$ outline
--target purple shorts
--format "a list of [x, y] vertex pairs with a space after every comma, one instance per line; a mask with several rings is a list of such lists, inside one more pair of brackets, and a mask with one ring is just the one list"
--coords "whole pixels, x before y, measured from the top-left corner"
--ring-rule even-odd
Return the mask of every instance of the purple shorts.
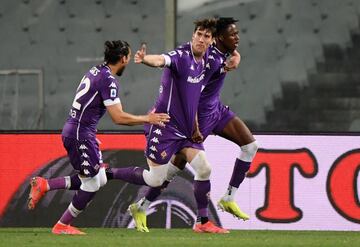
[[205, 116], [203, 116], [199, 115], [199, 119], [198, 117], [200, 131], [205, 139], [212, 133], [216, 134], [220, 134], [228, 123], [231, 120], [235, 117], [235, 113], [229, 109], [229, 107], [222, 104], [219, 104], [219, 106], [217, 110], [212, 113]]
[[98, 173], [102, 159], [101, 151], [99, 150], [99, 146], [95, 138], [94, 139], [78, 140], [74, 138], [63, 137], [62, 138], [64, 146], [68, 154], [68, 156], [73, 167], [76, 170], [82, 175], [88, 177], [93, 177]]
[[162, 127], [154, 125], [144, 125], [145, 134], [147, 141], [147, 145], [145, 150], [145, 154], [147, 158], [158, 164], [164, 164], [168, 163], [172, 156], [177, 153], [184, 148], [189, 147], [196, 148], [194, 149], [204, 150], [203, 144], [194, 143], [180, 133], [176, 128], [171, 126], [169, 124], [165, 126], [167, 127]]

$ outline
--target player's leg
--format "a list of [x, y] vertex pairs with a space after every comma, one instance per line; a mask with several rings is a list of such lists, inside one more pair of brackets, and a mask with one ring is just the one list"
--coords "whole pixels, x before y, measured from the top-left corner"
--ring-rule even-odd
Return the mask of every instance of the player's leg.
[[242, 212], [234, 200], [235, 195], [240, 185], [243, 181], [254, 157], [258, 149], [258, 145], [255, 139], [248, 128], [243, 121], [239, 118], [235, 116], [232, 117], [233, 113], [229, 112], [222, 118], [224, 125], [220, 122], [218, 127], [215, 131], [215, 133], [226, 139], [231, 141], [235, 143], [240, 147], [241, 151], [239, 156], [236, 160], [234, 166], [232, 175], [229, 184], [228, 188], [225, 194], [221, 199], [218, 204], [221, 209], [226, 211], [232, 214], [236, 217], [247, 221], [249, 217], [246, 213]]
[[228, 233], [229, 231], [220, 227], [216, 226], [209, 220], [208, 216], [208, 208], [210, 197], [211, 184], [210, 182], [211, 166], [207, 159], [204, 151], [203, 150], [191, 147], [187, 147], [182, 149], [181, 153], [184, 154], [188, 162], [194, 170], [195, 174], [194, 179], [194, 195], [196, 200], [198, 212], [197, 213], [197, 221], [193, 229], [195, 232], [202, 233], [208, 232], [209, 233]]
[[42, 177], [33, 177], [30, 181], [30, 191], [28, 199], [28, 209], [33, 210], [36, 206], [36, 205], [45, 194], [49, 191], [61, 189], [76, 190], [80, 189], [81, 182], [79, 177], [78, 174], [75, 174], [71, 176], [60, 177], [48, 179], [46, 179]]
[[[149, 187], [156, 188], [160, 187], [164, 182], [166, 178], [166, 176], [168, 169], [168, 164], [158, 164], [153, 161], [149, 159], [147, 159], [148, 164], [149, 166], [149, 170], [143, 170], [142, 178], [145, 184], [143, 185], [148, 185]], [[139, 208], [137, 203], [134, 203], [129, 206], [129, 209], [130, 213], [133, 217], [135, 222], [136, 229], [141, 232], [149, 232], [146, 221], [146, 211], [140, 208]]]
[[179, 172], [184, 169], [187, 162], [185, 158], [182, 154], [178, 154], [173, 156], [172, 160], [168, 162], [168, 169], [165, 182], [161, 186], [157, 187], [150, 187], [147, 192], [145, 196], [135, 203], [134, 203], [129, 206], [129, 210], [134, 218], [136, 227], [138, 231], [145, 232], [149, 231], [147, 226], [146, 219], [146, 212], [152, 202], [154, 202], [156, 199], [168, 185]]
[[59, 220], [52, 229], [52, 233], [57, 234], [85, 234], [71, 225], [73, 221], [89, 204], [99, 189], [106, 184], [107, 180], [104, 167], [100, 167], [100, 163], [101, 159], [99, 153], [98, 145], [95, 140], [91, 140], [79, 141], [75, 139], [67, 138], [63, 138], [64, 147], [66, 148], [71, 163], [75, 170], [79, 171], [79, 177], [81, 181], [80, 189], [76, 193], [73, 198], [72, 201]]

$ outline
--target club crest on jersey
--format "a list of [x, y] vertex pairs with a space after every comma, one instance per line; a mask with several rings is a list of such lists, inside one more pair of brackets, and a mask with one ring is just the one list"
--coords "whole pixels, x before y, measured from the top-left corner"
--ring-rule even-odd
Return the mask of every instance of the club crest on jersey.
[[200, 77], [196, 77], [188, 76], [187, 81], [187, 82], [192, 83], [198, 83], [204, 79], [205, 74], [201, 74]]
[[168, 156], [167, 155], [166, 151], [164, 151], [160, 154], [163, 160], [164, 159]]

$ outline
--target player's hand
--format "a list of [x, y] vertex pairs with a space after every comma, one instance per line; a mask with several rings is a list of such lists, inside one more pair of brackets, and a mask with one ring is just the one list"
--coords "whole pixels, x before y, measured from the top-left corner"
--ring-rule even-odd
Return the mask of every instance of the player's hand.
[[198, 128], [196, 128], [193, 133], [192, 136], [192, 141], [196, 143], [201, 143], [205, 140], [204, 139], [202, 134]]
[[148, 115], [149, 119], [149, 123], [152, 124], [158, 125], [162, 127], [164, 127], [166, 123], [170, 121], [170, 116], [168, 114], [164, 113], [158, 113], [150, 112]]
[[134, 61], [137, 65], [138, 64], [142, 63], [146, 54], [146, 44], [144, 43], [142, 43], [140, 50], [137, 51], [134, 56]]
[[238, 52], [234, 53], [237, 55], [232, 55], [225, 63], [224, 70], [227, 72], [234, 70], [238, 68], [241, 60], [241, 57], [239, 53]]

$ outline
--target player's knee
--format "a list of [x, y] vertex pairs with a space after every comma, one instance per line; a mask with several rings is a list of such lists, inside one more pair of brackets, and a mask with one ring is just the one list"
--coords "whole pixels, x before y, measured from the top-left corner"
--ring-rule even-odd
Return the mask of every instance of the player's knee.
[[257, 140], [246, 145], [239, 147], [241, 148], [241, 152], [240, 159], [241, 160], [248, 162], [252, 162], [256, 154], [259, 147]]
[[143, 175], [144, 180], [147, 185], [151, 187], [158, 187], [162, 185], [165, 182], [167, 173], [167, 165], [168, 164], [154, 167], [150, 167], [150, 169], [148, 170], [144, 170]]
[[100, 187], [103, 187], [107, 182], [107, 178], [106, 171], [104, 167], [102, 167], [101, 169], [100, 167], [99, 173], [96, 175], [99, 175], [99, 183]]
[[204, 151], [200, 151], [196, 157], [192, 160], [190, 164], [193, 168], [195, 171], [195, 180], [202, 181], [209, 180], [211, 172], [211, 166], [209, 162], [207, 160]]
[[100, 168], [98, 173], [93, 177], [89, 177], [81, 178], [80, 177], [81, 183], [80, 189], [87, 192], [95, 192], [97, 191], [103, 186], [107, 183], [107, 179], [106, 175], [105, 170], [104, 168]]

